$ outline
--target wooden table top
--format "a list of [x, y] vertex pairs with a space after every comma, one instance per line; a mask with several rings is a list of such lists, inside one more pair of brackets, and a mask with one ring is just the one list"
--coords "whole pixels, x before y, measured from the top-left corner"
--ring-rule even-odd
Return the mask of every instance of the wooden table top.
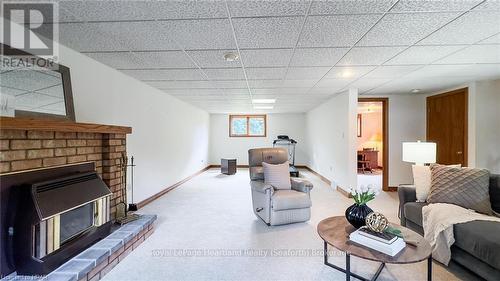
[[349, 234], [356, 230], [343, 216], [337, 216], [335, 217], [330, 217], [321, 221], [317, 227], [318, 234], [325, 242], [339, 250], [361, 258], [380, 262], [396, 264], [403, 264], [419, 262], [428, 258], [432, 252], [430, 244], [419, 234], [407, 228], [397, 225], [392, 225], [398, 228], [406, 239], [417, 242], [418, 246], [416, 247], [408, 244], [403, 250], [393, 257], [349, 241]]

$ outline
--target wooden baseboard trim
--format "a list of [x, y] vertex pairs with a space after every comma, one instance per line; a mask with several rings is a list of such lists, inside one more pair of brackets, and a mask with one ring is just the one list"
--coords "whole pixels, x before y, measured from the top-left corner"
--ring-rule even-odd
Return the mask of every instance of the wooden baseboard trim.
[[397, 192], [398, 188], [397, 186], [388, 186], [388, 189], [383, 191], [392, 192]]
[[352, 194], [349, 192], [348, 192], [339, 186], [337, 186], [336, 190], [343, 195], [348, 198], [352, 198]]
[[331, 181], [329, 180], [325, 177], [320, 174], [309, 167], [305, 165], [304, 166], [300, 166], [300, 168], [303, 168], [309, 171], [318, 177], [323, 181], [326, 183], [330, 186], [331, 186]]
[[[210, 165], [209, 168], [219, 168], [222, 166], [218, 164], [213, 164], [215, 165]], [[249, 165], [237, 165], [237, 168], [249, 168]]]
[[198, 175], [208, 170], [211, 166], [209, 165], [197, 172], [178, 182], [168, 187], [167, 187], [161, 191], [137, 203], [138, 209], [142, 208], [143, 207], [157, 199], [188, 181]]

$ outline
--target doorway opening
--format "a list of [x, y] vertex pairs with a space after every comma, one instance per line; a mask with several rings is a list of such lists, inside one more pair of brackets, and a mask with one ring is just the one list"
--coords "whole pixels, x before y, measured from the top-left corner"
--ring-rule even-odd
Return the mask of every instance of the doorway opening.
[[365, 186], [370, 184], [381, 188], [385, 191], [389, 191], [388, 180], [388, 98], [358, 98], [357, 131], [357, 180], [359, 186], [363, 185]]

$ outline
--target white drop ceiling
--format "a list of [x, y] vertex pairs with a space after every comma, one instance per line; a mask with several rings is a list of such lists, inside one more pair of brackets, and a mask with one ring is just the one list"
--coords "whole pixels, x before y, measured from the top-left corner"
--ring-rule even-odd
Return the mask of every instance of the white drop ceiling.
[[[417, 88], [426, 93], [460, 85], [472, 81], [500, 78], [500, 0], [437, 0], [423, 1], [415, 0], [273, 1], [269, 0], [259, 1], [243, 0], [233, 1], [69, 1], [60, 0], [60, 42], [99, 61], [209, 112], [253, 112], [252, 98], [277, 98], [273, 112], [305, 112], [320, 104], [336, 93], [356, 86], [362, 95], [395, 94], [410, 94], [411, 90]], [[222, 57], [227, 51], [239, 52], [240, 60], [227, 63]]]

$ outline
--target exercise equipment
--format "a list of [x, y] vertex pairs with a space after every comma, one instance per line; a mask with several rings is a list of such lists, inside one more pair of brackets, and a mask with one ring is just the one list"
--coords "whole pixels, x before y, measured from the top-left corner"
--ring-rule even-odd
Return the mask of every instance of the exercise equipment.
[[297, 177], [299, 176], [299, 172], [297, 168], [295, 166], [295, 148], [297, 143], [298, 142], [293, 139], [290, 138], [286, 135], [278, 135], [276, 139], [273, 142], [273, 147], [282, 147], [287, 149], [288, 153], [288, 160], [290, 164], [289, 170], [292, 177]]

